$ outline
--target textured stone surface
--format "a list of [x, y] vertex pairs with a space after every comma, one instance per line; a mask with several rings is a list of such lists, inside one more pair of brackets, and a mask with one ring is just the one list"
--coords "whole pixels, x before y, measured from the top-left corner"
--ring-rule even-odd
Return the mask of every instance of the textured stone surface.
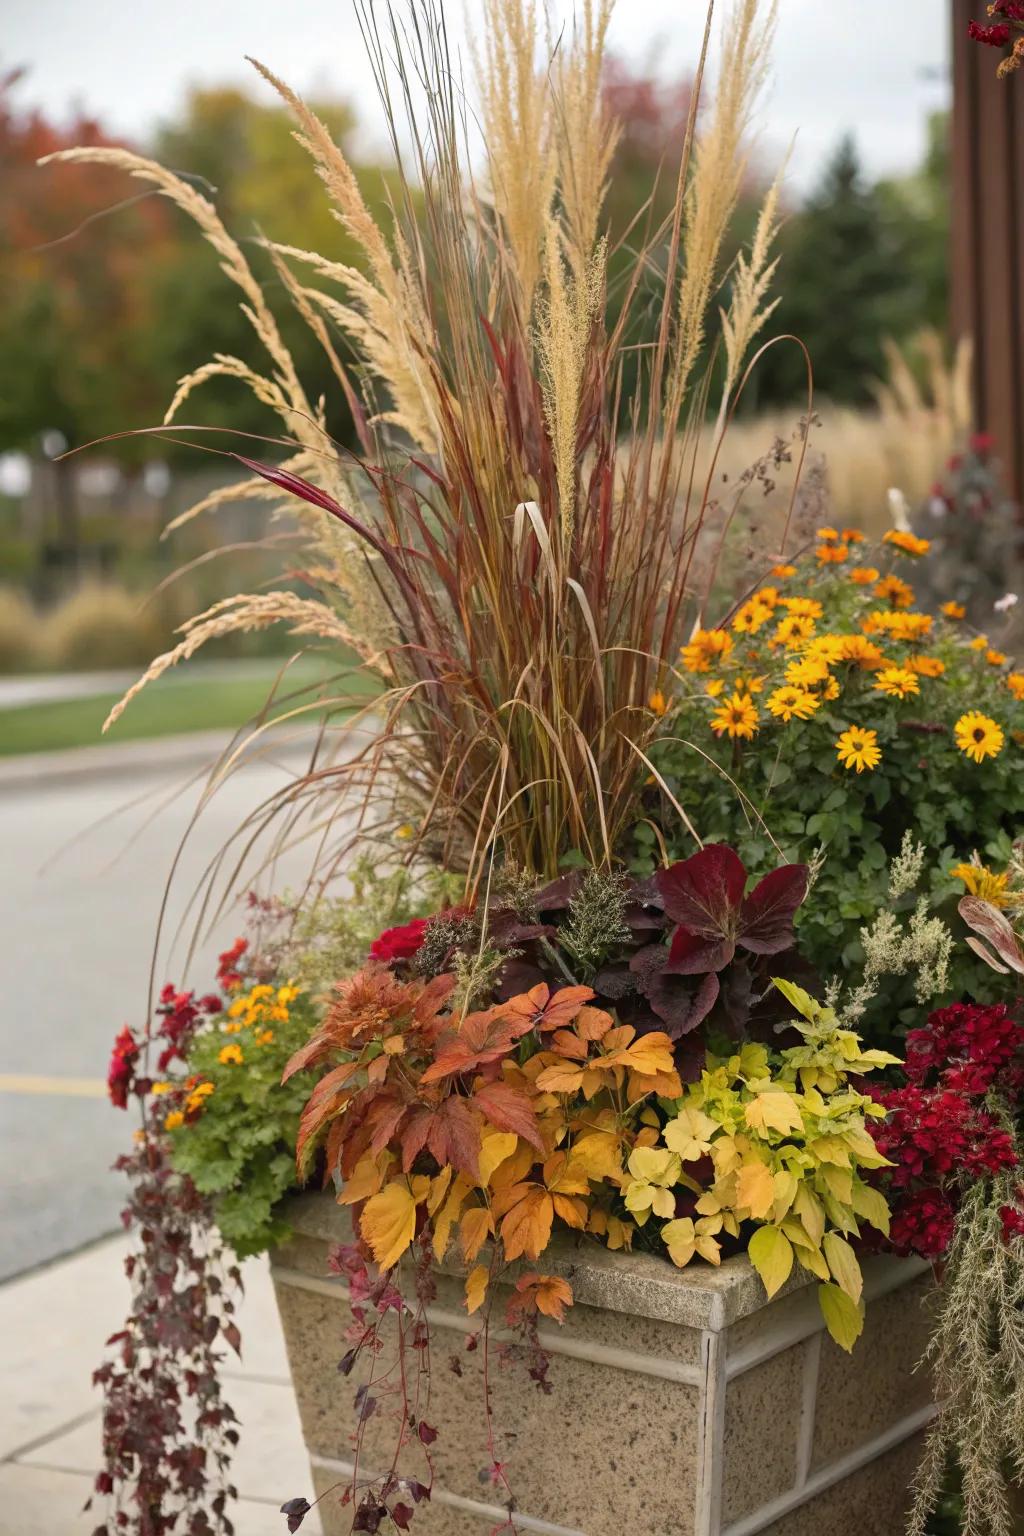
[[931, 1385], [927, 1370], [918, 1370], [930, 1333], [929, 1298], [935, 1293], [931, 1282], [924, 1277], [873, 1302], [867, 1309], [864, 1332], [852, 1354], [844, 1353], [826, 1334], [822, 1339], [811, 1469], [812, 1473], [886, 1430], [931, 1401]]
[[757, 1536], [902, 1536], [911, 1483], [923, 1448], [922, 1436], [916, 1436], [801, 1507], [759, 1531]]
[[[699, 1392], [693, 1387], [589, 1360], [553, 1355], [549, 1375], [553, 1391], [543, 1395], [519, 1363], [505, 1368], [491, 1357], [491, 1397], [497, 1457], [506, 1463], [520, 1510], [533, 1517], [600, 1536], [619, 1536], [625, 1529], [666, 1530], [692, 1526], [696, 1479]], [[336, 1365], [345, 1351], [344, 1331], [349, 1315], [345, 1300], [279, 1284], [279, 1302], [309, 1450], [340, 1461], [352, 1460], [355, 1381], [339, 1377]], [[481, 1350], [466, 1351], [466, 1334], [432, 1323], [429, 1421], [440, 1430], [431, 1453], [438, 1485], [462, 1498], [479, 1499], [490, 1460], [484, 1411]], [[359, 1464], [374, 1472], [391, 1465], [398, 1430], [394, 1397], [381, 1393], [378, 1409], [364, 1427]], [[404, 1452], [399, 1471], [427, 1482], [429, 1476], [423, 1450], [414, 1443]], [[376, 1379], [384, 1379], [396, 1355], [387, 1345], [373, 1368]], [[447, 1364], [455, 1356], [462, 1374], [455, 1375]]]
[[[725, 1524], [740, 1518], [793, 1487], [796, 1475], [798, 1440], [802, 1417], [805, 1362], [809, 1345], [802, 1343], [745, 1372], [728, 1384], [724, 1425], [722, 1511]], [[766, 1434], [770, 1434], [770, 1455], [765, 1455]]]

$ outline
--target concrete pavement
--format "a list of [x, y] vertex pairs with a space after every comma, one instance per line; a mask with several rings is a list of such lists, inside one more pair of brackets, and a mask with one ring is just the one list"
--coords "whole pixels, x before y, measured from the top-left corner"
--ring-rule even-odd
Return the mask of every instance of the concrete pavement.
[[[101, 1427], [99, 1395], [91, 1385], [91, 1373], [102, 1357], [104, 1340], [123, 1322], [128, 1289], [121, 1265], [129, 1243], [121, 1236], [0, 1287], [0, 1523], [0, 1536], [89, 1536], [99, 1522], [102, 1506], [83, 1512], [99, 1462]], [[225, 1395], [240, 1419], [240, 1441], [233, 1471], [241, 1500], [232, 1513], [238, 1536], [284, 1536], [285, 1522], [278, 1508], [287, 1498], [313, 1494], [266, 1261], [259, 1258], [244, 1265], [245, 1295], [239, 1318], [244, 1353], [225, 1370]], [[303, 1536], [320, 1536], [316, 1511], [303, 1523]]]

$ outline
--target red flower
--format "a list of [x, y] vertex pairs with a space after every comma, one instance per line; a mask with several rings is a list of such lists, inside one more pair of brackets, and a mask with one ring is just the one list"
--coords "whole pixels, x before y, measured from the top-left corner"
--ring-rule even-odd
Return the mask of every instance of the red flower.
[[248, 948], [248, 942], [243, 938], [238, 938], [231, 947], [219, 956], [217, 974], [217, 980], [223, 990], [230, 991], [242, 985], [243, 979], [237, 967], [237, 963]]
[[429, 920], [425, 918], [417, 918], [406, 924], [393, 927], [382, 932], [374, 941], [370, 948], [370, 957], [387, 964], [412, 958], [422, 946]]
[[1009, 25], [1002, 23], [989, 26], [982, 25], [975, 21], [970, 21], [968, 28], [969, 39], [994, 47], [1005, 47], [1010, 40], [1011, 32]]
[[995, 447], [995, 439], [992, 434], [980, 432], [973, 435], [970, 439], [969, 446], [971, 451], [980, 456], [984, 456], [992, 452]]
[[108, 1094], [113, 1105], [124, 1110], [134, 1081], [135, 1066], [140, 1054], [140, 1048], [130, 1028], [125, 1026], [116, 1037], [110, 1059], [107, 1077]]

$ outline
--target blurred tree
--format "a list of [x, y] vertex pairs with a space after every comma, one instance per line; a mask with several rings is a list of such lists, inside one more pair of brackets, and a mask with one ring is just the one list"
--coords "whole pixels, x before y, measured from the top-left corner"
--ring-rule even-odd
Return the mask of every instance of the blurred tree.
[[[941, 123], [935, 122], [926, 165], [914, 176], [869, 187], [865, 183], [853, 137], [847, 136], [838, 145], [817, 188], [782, 230], [777, 287], [782, 299], [773, 321], [774, 331], [795, 333], [807, 346], [813, 363], [816, 395], [857, 405], [871, 400], [871, 381], [884, 372], [883, 339], [903, 340], [930, 322], [945, 330], [945, 278], [947, 209], [946, 160]], [[805, 365], [795, 347], [774, 347], [759, 365], [750, 404], [793, 404], [806, 396]]]

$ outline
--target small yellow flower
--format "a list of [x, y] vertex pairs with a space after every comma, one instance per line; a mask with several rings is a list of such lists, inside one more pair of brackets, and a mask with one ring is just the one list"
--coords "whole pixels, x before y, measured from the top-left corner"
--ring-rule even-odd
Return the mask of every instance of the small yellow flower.
[[698, 629], [693, 636], [689, 644], [681, 648], [680, 657], [687, 670], [698, 673], [710, 670], [713, 662], [726, 660], [733, 648], [733, 640], [727, 632], [719, 629], [706, 630]]
[[817, 548], [815, 552], [818, 562], [823, 565], [843, 563], [848, 559], [849, 547], [846, 543], [831, 544], [822, 542]]
[[1016, 894], [1008, 891], [1009, 873], [996, 874], [982, 863], [963, 862], [951, 867], [949, 874], [963, 883], [967, 892], [980, 898], [999, 908], [1004, 908], [1017, 905], [1020, 899]]
[[850, 580], [856, 584], [865, 586], [870, 585], [879, 579], [880, 571], [872, 566], [862, 566], [850, 570]]
[[819, 658], [801, 657], [790, 662], [785, 669], [785, 679], [787, 683], [800, 688], [808, 688], [824, 682], [829, 678], [829, 670], [827, 662]]
[[948, 601], [942, 605], [941, 610], [946, 617], [952, 620], [961, 620], [965, 618], [966, 614], [966, 610], [965, 606], [954, 601]]
[[920, 676], [935, 678], [943, 675], [945, 671], [945, 664], [940, 658], [923, 654], [912, 654], [905, 659], [905, 667]]
[[240, 1019], [224, 1024], [221, 1031], [223, 1034], [232, 1035], [241, 1032], [246, 1024]]
[[215, 1085], [211, 1082], [205, 1081], [198, 1084], [192, 1091], [192, 1098], [200, 1100], [211, 1095], [215, 1092]]
[[993, 648], [986, 650], [985, 659], [989, 664], [996, 667], [1000, 667], [1006, 663], [1008, 659], [1007, 654]]
[[896, 640], [904, 640], [917, 639], [929, 634], [932, 626], [932, 619], [930, 615], [921, 613], [909, 613], [899, 610], [872, 610], [861, 622], [861, 627], [865, 634], [886, 634]]
[[184, 1124], [184, 1115], [182, 1111], [178, 1110], [174, 1110], [169, 1113], [164, 1121], [164, 1128], [168, 1131], [172, 1131], [178, 1128]]
[[752, 739], [758, 728], [758, 712], [749, 694], [735, 693], [713, 713], [710, 724], [716, 735], [726, 735], [731, 739]]
[[814, 618], [798, 615], [788, 615], [777, 624], [774, 634], [775, 640], [790, 649], [797, 649], [814, 635], [816, 628]]
[[832, 701], [839, 697], [840, 691], [840, 687], [838, 682], [834, 677], [830, 676], [823, 686], [821, 692], [821, 698], [826, 701]]
[[782, 605], [786, 607], [790, 614], [818, 619], [822, 617], [823, 611], [823, 605], [819, 600], [803, 597], [782, 598]]
[[150, 1091], [152, 1095], [157, 1096], [165, 1095], [173, 1090], [176, 1085], [167, 1081], [159, 1081], [152, 1084]]
[[1017, 701], [1024, 702], [1024, 673], [1016, 672], [1010, 672], [1005, 679], [1008, 688]]
[[734, 692], [754, 694], [763, 692], [766, 677], [752, 674], [737, 675], [734, 681]]
[[914, 600], [914, 591], [908, 583], [893, 575], [889, 575], [882, 578], [873, 589], [874, 595], [888, 601], [895, 608], [909, 608]]
[[985, 650], [989, 644], [988, 637], [983, 634], [978, 634], [970, 643], [970, 648], [975, 651]]
[[774, 565], [771, 569], [771, 574], [780, 579], [786, 579], [796, 574], [796, 566], [785, 563], [781, 563]]
[[273, 1042], [274, 1038], [274, 1031], [270, 1029], [265, 1029], [256, 1035], [254, 1043], [257, 1046], [264, 1046]]
[[838, 530], [829, 526], [821, 527], [816, 530], [816, 537], [821, 541], [825, 543], [834, 543], [840, 541], [840, 535]]
[[650, 695], [648, 701], [648, 705], [653, 714], [660, 717], [665, 715], [668, 708], [668, 704], [664, 694], [661, 690], [655, 690]]
[[886, 532], [883, 537], [883, 541], [905, 553], [915, 556], [925, 555], [930, 547], [930, 540], [919, 538], [907, 531], [893, 529]]
[[413, 825], [407, 822], [396, 828], [394, 835], [396, 840], [403, 841], [411, 840], [415, 835], [415, 829]]
[[885, 662], [881, 648], [864, 635], [851, 634], [843, 637], [842, 659], [853, 662], [863, 670], [876, 670]]
[[737, 611], [732, 622], [733, 629], [740, 633], [755, 633], [772, 619], [773, 607], [755, 596], [743, 604]]
[[970, 711], [960, 717], [954, 727], [955, 741], [960, 750], [977, 763], [981, 763], [986, 757], [998, 755], [1005, 742], [1003, 730], [996, 721], [978, 711]]
[[705, 689], [706, 694], [713, 698], [720, 696], [725, 686], [724, 679], [713, 679], [706, 682]]
[[292, 982], [278, 988], [277, 999], [278, 1003], [282, 1006], [287, 1007], [300, 996], [301, 989]]
[[782, 686], [773, 691], [767, 699], [767, 707], [770, 713], [788, 723], [795, 718], [802, 721], [808, 721], [820, 706], [820, 701], [813, 693], [795, 686]]
[[235, 1044], [230, 1044], [223, 1047], [219, 1053], [218, 1058], [221, 1065], [241, 1065], [243, 1061], [243, 1054], [239, 1045]]
[[805, 657], [827, 662], [830, 666], [843, 658], [845, 637], [833, 634], [824, 634], [813, 638], [807, 645], [804, 653]]
[[863, 532], [858, 529], [848, 528], [842, 528], [840, 536], [843, 541], [849, 543], [859, 543], [864, 541], [865, 536]]
[[890, 696], [902, 699], [920, 692], [917, 675], [907, 667], [897, 666], [890, 666], [882, 669], [877, 673], [873, 685], [874, 689]]
[[873, 770], [881, 760], [882, 755], [877, 743], [877, 732], [872, 729], [863, 729], [856, 727], [850, 727], [839, 736], [836, 742], [837, 756], [841, 764], [848, 769], [855, 769], [859, 774], [866, 769]]

